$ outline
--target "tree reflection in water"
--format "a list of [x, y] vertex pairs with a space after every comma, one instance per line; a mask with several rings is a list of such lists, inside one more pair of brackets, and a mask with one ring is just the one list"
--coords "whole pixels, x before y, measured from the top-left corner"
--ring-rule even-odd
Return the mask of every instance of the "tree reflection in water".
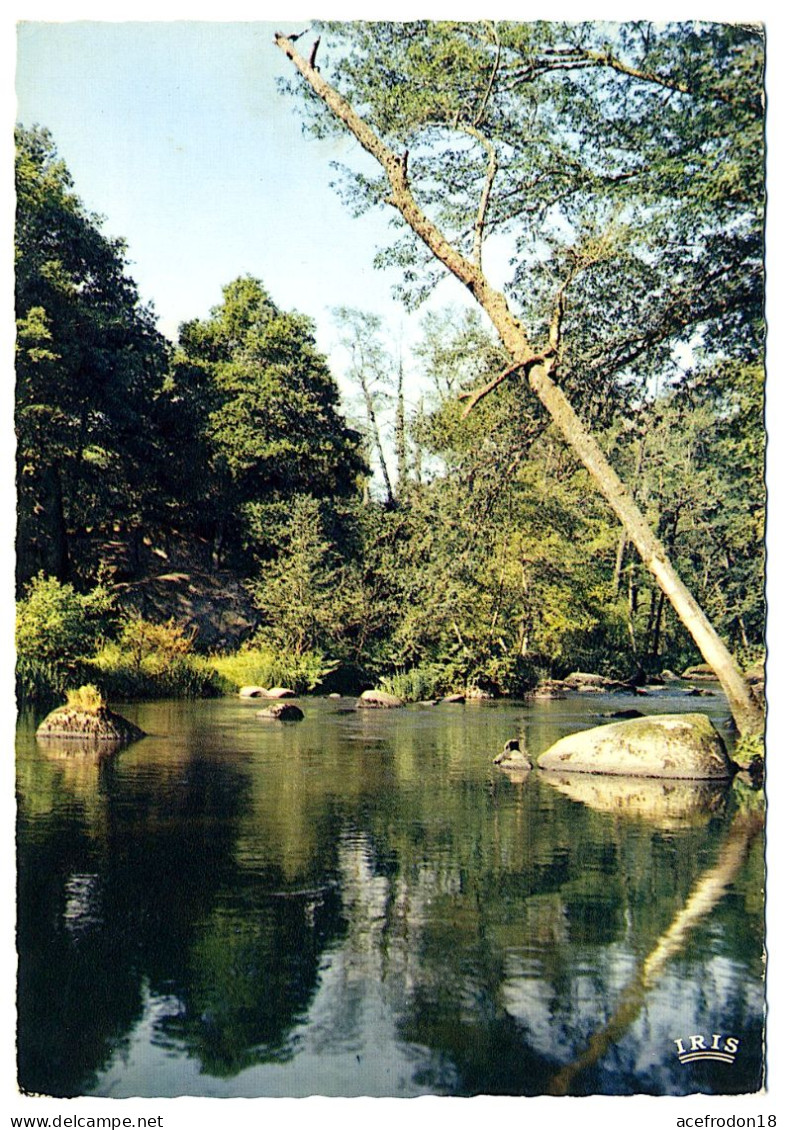
[[[141, 725], [153, 736], [112, 760], [47, 759], [22, 732], [19, 749], [19, 1071], [22, 1088], [50, 1094], [413, 1094], [672, 1093], [757, 1090], [761, 1082], [762, 977], [762, 847], [759, 827], [726, 792], [692, 804], [674, 796], [661, 810], [643, 793], [629, 815], [607, 796], [565, 794], [538, 774], [513, 782], [491, 767], [489, 754], [522, 722], [521, 707], [402, 713], [396, 719], [335, 715], [318, 703], [295, 729], [258, 728], [236, 703], [146, 705]], [[675, 1060], [672, 1030], [678, 1011], [696, 1031], [723, 1025], [743, 1039], [736, 1067], [684, 1067]], [[554, 741], [554, 715], [534, 713], [532, 731]], [[132, 1070], [138, 1048], [144, 1048], [145, 1073]]]

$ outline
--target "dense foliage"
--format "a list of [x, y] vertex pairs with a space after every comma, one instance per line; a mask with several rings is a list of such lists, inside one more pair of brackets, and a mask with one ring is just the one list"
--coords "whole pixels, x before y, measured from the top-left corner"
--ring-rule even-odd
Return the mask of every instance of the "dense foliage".
[[17, 192], [16, 249], [17, 378], [16, 409], [18, 512], [17, 560], [19, 581], [24, 583], [41, 570], [65, 580], [83, 571], [77, 543], [98, 526], [108, 533], [119, 524], [141, 522], [156, 491], [155, 481], [159, 460], [151, 430], [152, 401], [162, 378], [166, 350], [150, 310], [140, 304], [135, 285], [127, 275], [123, 244], [102, 235], [97, 218], [88, 214], [73, 191], [71, 178], [45, 129], [17, 130], [16, 185]]
[[[340, 409], [338, 387], [305, 316], [279, 309], [260, 280], [246, 276], [225, 285], [222, 304], [182, 326], [176, 346], [163, 341], [127, 272], [122, 242], [105, 238], [99, 220], [85, 211], [46, 130], [17, 132], [17, 352], [19, 687], [24, 698], [62, 690], [81, 675], [113, 694], [204, 693], [255, 682], [344, 689], [379, 681], [409, 699], [475, 686], [516, 695], [544, 677], [583, 667], [626, 678], [698, 660], [691, 639], [529, 386], [525, 371], [505, 372], [509, 356], [475, 314], [430, 312], [409, 360], [387, 338], [380, 318], [344, 307], [336, 312], [363, 423], [352, 428]], [[762, 43], [759, 31], [740, 25], [413, 23], [325, 24], [322, 64], [387, 143], [404, 152], [420, 204], [478, 268], [489, 247], [505, 248], [512, 265], [508, 295], [532, 341], [550, 337], [560, 359], [555, 372], [726, 643], [743, 666], [761, 657], [764, 644], [764, 547], [762, 313]], [[180, 575], [166, 548], [176, 539], [191, 550], [183, 575], [193, 587], [198, 568], [242, 582], [257, 612], [245, 636], [211, 659], [176, 601], [152, 616], [140, 602], [158, 556], [164, 581], [175, 586]], [[401, 224], [399, 239], [380, 259], [401, 269], [402, 293], [412, 303], [429, 291], [440, 269]], [[347, 172], [346, 188], [357, 209], [384, 202], [385, 178]], [[312, 123], [319, 132], [334, 128], [314, 101]]]

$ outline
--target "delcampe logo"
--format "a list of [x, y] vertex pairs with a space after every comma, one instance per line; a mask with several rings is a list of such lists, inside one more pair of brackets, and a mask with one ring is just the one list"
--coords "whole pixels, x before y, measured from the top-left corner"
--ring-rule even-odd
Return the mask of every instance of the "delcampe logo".
[[730, 1064], [734, 1064], [740, 1041], [736, 1036], [725, 1037], [719, 1034], [712, 1034], [709, 1038], [702, 1035], [692, 1035], [685, 1039], [680, 1038], [673, 1041], [677, 1048], [678, 1058], [682, 1064], [701, 1060], [715, 1060]]

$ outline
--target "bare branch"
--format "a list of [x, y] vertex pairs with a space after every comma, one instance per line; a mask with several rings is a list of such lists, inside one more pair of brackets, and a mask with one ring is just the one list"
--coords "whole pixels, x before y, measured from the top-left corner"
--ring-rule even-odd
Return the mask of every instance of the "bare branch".
[[673, 93], [709, 96], [714, 100], [730, 104], [735, 98], [722, 91], [709, 91], [705, 88], [700, 89], [688, 83], [653, 71], [627, 64], [608, 50], [600, 51], [580, 47], [574, 48], [548, 48], [538, 57], [512, 72], [513, 85], [531, 82], [547, 72], [598, 67], [607, 67], [627, 76], [648, 84], [657, 85]]
[[549, 350], [543, 354], [531, 357], [526, 360], [514, 363], [499, 374], [484, 386], [472, 392], [468, 391], [459, 394], [458, 399], [469, 401], [462, 414], [462, 418], [466, 418], [472, 410], [479, 402], [503, 383], [507, 379], [516, 372], [520, 370], [528, 371], [532, 366], [545, 364], [552, 356], [553, 351]]

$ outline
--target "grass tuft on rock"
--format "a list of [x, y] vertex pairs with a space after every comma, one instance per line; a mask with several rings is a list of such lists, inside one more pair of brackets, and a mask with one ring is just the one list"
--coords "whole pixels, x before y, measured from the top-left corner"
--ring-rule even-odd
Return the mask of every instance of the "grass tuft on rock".
[[74, 710], [90, 713], [96, 713], [106, 707], [107, 703], [99, 689], [94, 684], [85, 684], [76, 689], [70, 689], [66, 690], [67, 707]]

